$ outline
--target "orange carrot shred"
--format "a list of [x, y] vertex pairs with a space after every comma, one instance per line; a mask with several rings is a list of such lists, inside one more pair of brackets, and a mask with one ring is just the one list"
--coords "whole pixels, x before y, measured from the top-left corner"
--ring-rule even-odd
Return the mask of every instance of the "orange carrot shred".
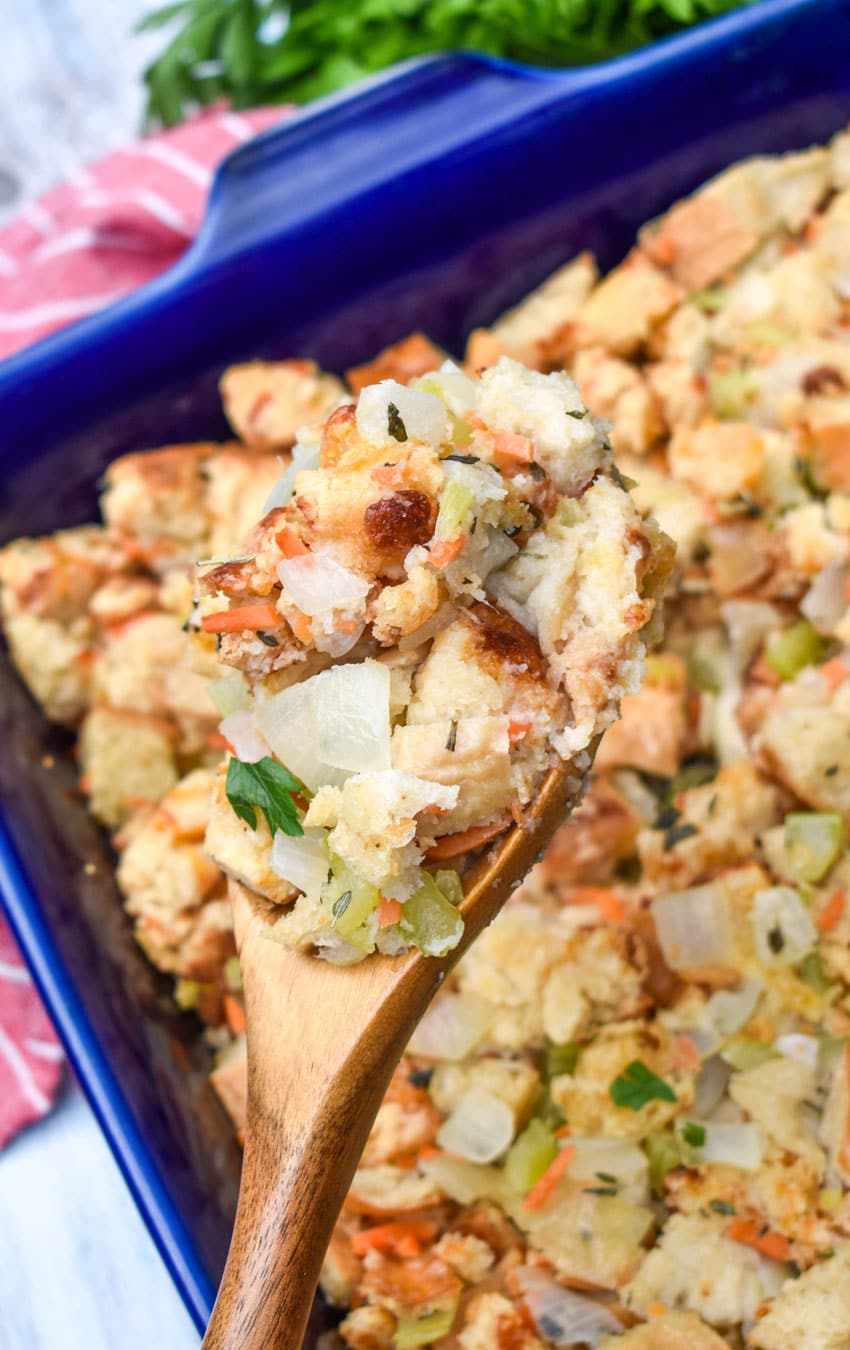
[[675, 1067], [685, 1072], [698, 1070], [702, 1064], [702, 1058], [693, 1037], [685, 1033], [677, 1033], [674, 1038], [673, 1047], [673, 1058]]
[[818, 673], [826, 682], [832, 693], [841, 685], [850, 672], [846, 664], [839, 656], [832, 658], [819, 667]]
[[532, 722], [509, 719], [508, 730], [509, 740], [513, 743], [523, 739], [532, 728]]
[[222, 733], [218, 731], [210, 731], [206, 737], [206, 742], [207, 746], [213, 749], [226, 750], [231, 748], [230, 744]]
[[527, 1209], [539, 1209], [543, 1207], [554, 1191], [558, 1182], [574, 1158], [576, 1151], [575, 1145], [568, 1145], [561, 1149], [556, 1157], [523, 1200], [523, 1207]]
[[419, 1150], [418, 1157], [418, 1161], [425, 1161], [429, 1159], [443, 1156], [443, 1150], [433, 1145], [425, 1145]]
[[377, 910], [377, 919], [379, 928], [384, 928], [397, 923], [401, 917], [402, 911], [401, 903], [395, 899], [382, 898]]
[[296, 639], [304, 645], [307, 645], [312, 639], [312, 620], [309, 616], [296, 609], [293, 614], [288, 618], [289, 625]]
[[404, 487], [405, 477], [405, 464], [403, 460], [398, 464], [377, 466], [371, 470], [371, 477], [382, 486], [391, 489], [398, 489]]
[[727, 1228], [727, 1234], [733, 1240], [752, 1247], [767, 1258], [787, 1262], [791, 1256], [791, 1248], [789, 1240], [782, 1234], [766, 1228], [766, 1226], [758, 1222], [741, 1218], [730, 1219]]
[[626, 911], [622, 903], [616, 895], [610, 888], [593, 886], [575, 886], [570, 888], [570, 904], [587, 904], [594, 905], [609, 923], [625, 924], [627, 918]]
[[275, 534], [276, 541], [285, 558], [290, 559], [309, 554], [310, 550], [290, 526], [285, 526]]
[[489, 825], [476, 827], [440, 838], [428, 852], [426, 856], [430, 860], [438, 861], [456, 857], [474, 848], [479, 847], [502, 832], [507, 823], [503, 820]]
[[258, 603], [204, 616], [201, 620], [201, 628], [207, 633], [218, 633], [272, 629], [280, 627], [281, 617], [271, 603]]
[[226, 1020], [229, 1029], [234, 1036], [239, 1036], [245, 1031], [246, 1023], [245, 1011], [240, 1001], [232, 993], [226, 993], [223, 1000]]
[[351, 1236], [351, 1247], [355, 1255], [361, 1257], [371, 1250], [389, 1254], [397, 1254], [405, 1256], [418, 1255], [422, 1245], [432, 1242], [437, 1234], [438, 1228], [436, 1222], [429, 1220], [411, 1220], [395, 1221], [362, 1230]]
[[653, 1302], [648, 1308], [648, 1315], [650, 1318], [654, 1318], [662, 1316], [667, 1312], [667, 1305], [660, 1302]]
[[503, 431], [495, 431], [490, 433], [494, 454], [526, 463], [531, 463], [534, 459], [534, 444], [531, 438], [514, 433]]
[[837, 890], [830, 898], [816, 920], [818, 929], [823, 932], [829, 932], [836, 926], [844, 914], [846, 905], [846, 894], [844, 890]]
[[457, 558], [466, 543], [466, 534], [462, 533], [453, 539], [447, 540], [436, 540], [430, 547], [430, 560], [434, 566], [442, 569]]

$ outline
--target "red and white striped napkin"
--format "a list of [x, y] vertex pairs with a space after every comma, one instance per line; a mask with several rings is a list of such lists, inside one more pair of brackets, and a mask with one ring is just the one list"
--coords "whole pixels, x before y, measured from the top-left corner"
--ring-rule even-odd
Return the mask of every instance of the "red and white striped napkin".
[[[270, 108], [237, 113], [217, 108], [178, 128], [134, 144], [77, 173], [75, 177], [27, 208], [0, 233], [0, 359], [54, 330], [99, 309], [158, 275], [179, 258], [198, 231], [214, 169], [223, 156], [285, 115], [286, 108]], [[49, 1112], [62, 1076], [62, 1051], [3, 918], [0, 913], [0, 1148], [19, 1130]]]

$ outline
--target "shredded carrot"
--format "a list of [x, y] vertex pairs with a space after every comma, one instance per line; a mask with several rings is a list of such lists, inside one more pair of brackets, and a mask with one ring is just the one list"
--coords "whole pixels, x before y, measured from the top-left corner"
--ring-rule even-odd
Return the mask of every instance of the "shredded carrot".
[[570, 1137], [570, 1127], [565, 1124], [558, 1128], [555, 1132], [555, 1137], [559, 1139], [564, 1139]]
[[556, 1157], [523, 1200], [523, 1207], [527, 1209], [539, 1209], [543, 1207], [554, 1191], [558, 1182], [574, 1158], [576, 1151], [575, 1145], [568, 1145], [561, 1149]]
[[425, 1161], [432, 1158], [443, 1156], [443, 1150], [433, 1145], [426, 1145], [419, 1150], [418, 1157], [418, 1161]]
[[281, 618], [272, 603], [257, 603], [226, 611], [222, 611], [204, 616], [201, 620], [201, 628], [207, 633], [219, 633], [241, 631], [255, 631], [280, 627]]
[[334, 626], [336, 631], [341, 633], [352, 634], [357, 631], [358, 625], [354, 620], [340, 620]]
[[501, 457], [512, 459], [525, 463], [531, 463], [534, 459], [534, 444], [531, 438], [514, 433], [502, 431], [491, 431], [490, 436], [494, 454]]
[[520, 721], [509, 719], [508, 728], [509, 742], [514, 743], [523, 739], [531, 730], [533, 725], [532, 722]]
[[467, 537], [465, 533], [461, 533], [453, 539], [447, 540], [437, 540], [430, 546], [430, 561], [437, 567], [441, 569], [445, 567], [459, 555], [465, 545]]
[[310, 550], [290, 526], [285, 526], [275, 534], [276, 541], [285, 558], [290, 559], [309, 554]]
[[88, 773], [84, 773], [79, 780], [79, 787], [81, 792], [87, 795], [91, 792], [92, 784], [92, 776]]
[[382, 898], [377, 910], [377, 919], [379, 928], [384, 928], [397, 923], [401, 917], [402, 911], [401, 903], [395, 899]]
[[789, 1261], [791, 1256], [790, 1242], [784, 1235], [769, 1229], [759, 1222], [740, 1218], [730, 1219], [727, 1228], [727, 1234], [733, 1240], [752, 1247], [766, 1257], [779, 1261]]
[[209, 748], [223, 750], [231, 749], [232, 748], [224, 735], [218, 731], [212, 731], [207, 734], [206, 743]]
[[686, 1033], [677, 1033], [674, 1038], [673, 1045], [673, 1057], [674, 1067], [685, 1072], [698, 1070], [702, 1064], [702, 1058], [693, 1037]]
[[312, 639], [312, 618], [299, 610], [295, 610], [288, 620], [291, 629], [296, 639], [304, 645], [307, 645]]
[[474, 827], [457, 833], [445, 836], [438, 840], [426, 855], [429, 860], [437, 861], [456, 857], [472, 849], [479, 847], [505, 830], [505, 820], [490, 825]]
[[622, 903], [613, 891], [609, 888], [593, 886], [575, 886], [570, 888], [569, 897], [569, 904], [587, 904], [596, 906], [605, 920], [611, 923], [622, 924], [626, 923], [627, 919], [626, 911]]
[[667, 1307], [664, 1303], [658, 1302], [653, 1302], [648, 1308], [648, 1314], [649, 1318], [654, 1318], [662, 1316], [668, 1311]]
[[844, 890], [837, 890], [830, 898], [816, 920], [818, 929], [823, 932], [829, 932], [836, 926], [844, 914], [846, 905], [846, 894]]
[[675, 260], [677, 253], [675, 241], [671, 238], [660, 235], [653, 241], [652, 250], [654, 256], [659, 263], [666, 266], [672, 264]]
[[412, 1220], [396, 1221], [363, 1230], [351, 1236], [351, 1248], [356, 1256], [361, 1257], [371, 1250], [404, 1256], [414, 1256], [419, 1254], [423, 1245], [432, 1242], [437, 1235], [438, 1227], [434, 1220]]
[[232, 993], [226, 993], [223, 1000], [226, 1020], [229, 1029], [234, 1036], [240, 1036], [245, 1030], [246, 1024], [245, 1011], [240, 1001]]
[[405, 461], [396, 464], [377, 466], [371, 470], [371, 477], [382, 486], [391, 489], [403, 488], [405, 480]]
[[850, 673], [846, 664], [839, 656], [832, 658], [819, 667], [818, 673], [826, 682], [832, 693], [839, 687]]

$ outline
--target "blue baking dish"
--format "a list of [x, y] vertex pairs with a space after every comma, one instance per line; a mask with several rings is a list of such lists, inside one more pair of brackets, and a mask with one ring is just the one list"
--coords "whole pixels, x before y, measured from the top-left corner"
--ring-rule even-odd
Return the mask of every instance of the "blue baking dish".
[[[606, 267], [625, 254], [639, 225], [728, 163], [748, 154], [801, 147], [825, 139], [850, 119], [850, 0], [769, 0], [605, 66], [564, 73], [536, 70], [467, 55], [446, 55], [409, 64], [304, 112], [234, 154], [218, 173], [201, 235], [177, 267], [135, 296], [6, 362], [0, 369], [0, 541], [94, 518], [98, 477], [113, 456], [152, 444], [224, 435], [215, 377], [231, 359], [298, 353], [340, 370], [417, 327], [458, 352], [469, 329], [488, 322], [579, 249], [592, 248]], [[115, 892], [109, 847], [83, 813], [64, 736], [48, 728], [5, 664], [0, 669], [0, 886], [8, 914], [72, 1061], [146, 1220], [199, 1328], [205, 1323], [226, 1249], [239, 1163], [225, 1122], [205, 1083], [205, 1062], [190, 1020], [174, 1015], [165, 985], [135, 949]]]

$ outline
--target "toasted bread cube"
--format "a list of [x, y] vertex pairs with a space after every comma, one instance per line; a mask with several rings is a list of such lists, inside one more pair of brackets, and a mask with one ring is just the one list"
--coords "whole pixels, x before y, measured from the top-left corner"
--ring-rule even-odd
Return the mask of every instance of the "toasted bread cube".
[[143, 802], [157, 802], [176, 784], [178, 777], [175, 759], [174, 732], [170, 724], [159, 717], [107, 707], [98, 707], [90, 710], [83, 723], [80, 735], [81, 768], [91, 811], [104, 825], [117, 827]]
[[220, 390], [226, 414], [237, 436], [251, 449], [266, 451], [288, 448], [295, 442], [301, 427], [323, 421], [345, 394], [345, 389], [337, 378], [320, 370], [313, 361], [293, 359], [275, 362], [255, 361], [229, 367], [220, 378]]

